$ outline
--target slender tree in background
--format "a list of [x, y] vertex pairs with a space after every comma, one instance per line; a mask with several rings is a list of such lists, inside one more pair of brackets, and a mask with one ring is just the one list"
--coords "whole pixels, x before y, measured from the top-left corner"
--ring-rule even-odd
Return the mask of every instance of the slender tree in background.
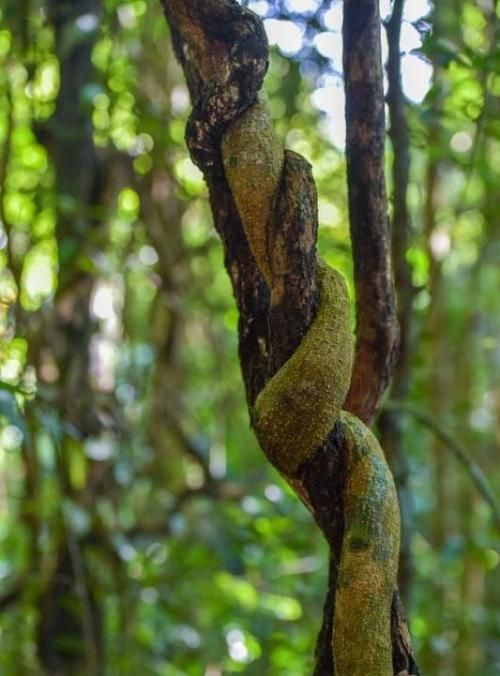
[[75, 454], [82, 453], [80, 443], [101, 430], [91, 371], [91, 340], [96, 327], [90, 315], [90, 305], [95, 282], [91, 258], [98, 245], [101, 230], [98, 215], [105, 191], [105, 183], [93, 141], [92, 126], [85, 104], [85, 90], [92, 78], [91, 55], [100, 13], [99, 0], [82, 0], [69, 4], [62, 0], [52, 0], [48, 7], [60, 68], [60, 86], [54, 114], [38, 131], [41, 140], [46, 146], [54, 168], [57, 199], [56, 210], [56, 230], [60, 271], [59, 283], [54, 304], [32, 320], [38, 335], [30, 334], [31, 358], [40, 384], [45, 385], [50, 397], [54, 397], [58, 416], [56, 424], [60, 430], [56, 448], [56, 473], [60, 489], [59, 514], [54, 520], [54, 552], [47, 562], [47, 579], [43, 580], [39, 605], [38, 650], [41, 664], [48, 673], [100, 673], [102, 668], [101, 613], [98, 609], [94, 586], [90, 579], [84, 549], [84, 539], [75, 530], [68, 510], [91, 507], [102, 468], [90, 466], [90, 472], [82, 490], [73, 477], [70, 468]]
[[[138, 0], [2, 0], [0, 14], [0, 673], [5, 676], [78, 673], [293, 676], [352, 671], [341, 638], [356, 579], [345, 572], [354, 560], [359, 576], [373, 560], [381, 530], [372, 533], [350, 498], [360, 497], [374, 445], [357, 465], [344, 442], [355, 421], [342, 411], [333, 426], [316, 377], [324, 377], [306, 348], [339, 367], [328, 383], [338, 399], [352, 345], [341, 279], [314, 255], [316, 201], [308, 165], [276, 142], [257, 88], [252, 59], [265, 68], [266, 48], [256, 19], [232, 2], [168, 1], [196, 107], [189, 126], [195, 154], [209, 181], [230, 275], [226, 275], [202, 177], [189, 160], [183, 133], [190, 106], [182, 72], [170, 49], [171, 37], [161, 3]], [[403, 529], [399, 587], [410, 621], [422, 672], [442, 676], [494, 676], [500, 666], [498, 507], [500, 399], [498, 384], [500, 115], [498, 2], [466, 0], [431, 3], [394, 1], [385, 25], [389, 47], [387, 63], [392, 231], [388, 237], [382, 156], [385, 126], [378, 50], [380, 23], [373, 3], [332, 1], [258, 3], [241, 1], [258, 10], [273, 48], [265, 85], [276, 136], [311, 161], [318, 188], [319, 252], [356, 290], [358, 346], [345, 410], [370, 425], [394, 367], [391, 396], [383, 402], [377, 423], [399, 495]], [[312, 392], [319, 419], [312, 430], [307, 404], [298, 413], [297, 448], [284, 444], [271, 412], [285, 400], [284, 431], [305, 390]], [[408, 675], [409, 649], [397, 596], [393, 596], [393, 669]], [[254, 429], [285, 480], [262, 457], [250, 428], [237, 355], [238, 321], [230, 277], [242, 312], [241, 355]], [[349, 127], [346, 154], [339, 147], [335, 120], [342, 69], [345, 77]], [[407, 459], [415, 501], [411, 528], [404, 524]], [[395, 361], [396, 324], [388, 253], [392, 246], [401, 353]], [[413, 584], [410, 604], [404, 558], [410, 541], [413, 552]], [[331, 551], [330, 581], [316, 658], [314, 653]], [[345, 68], [336, 49], [344, 6]], [[315, 528], [292, 487], [307, 501], [320, 527]], [[334, 617], [339, 631], [335, 667], [331, 648]], [[324, 421], [326, 441], [308, 452]], [[373, 674], [362, 646], [357, 667]], [[367, 637], [351, 629], [348, 635], [369, 646]], [[380, 461], [388, 496], [395, 497]]]
[[331, 563], [328, 594], [316, 652], [315, 675], [417, 674], [402, 610], [395, 591], [399, 543], [399, 513], [392, 479], [380, 447], [362, 421], [370, 423], [391, 377], [397, 334], [391, 279], [383, 166], [384, 124], [378, 2], [344, 3], [344, 66], [346, 81], [347, 148], [349, 201], [357, 299], [357, 345], [353, 364], [348, 301], [343, 279], [316, 256], [317, 218], [316, 195], [309, 165], [301, 156], [283, 150], [273, 131], [267, 107], [259, 96], [268, 61], [267, 41], [260, 18], [231, 0], [189, 1], [175, 0], [163, 3], [176, 49], [195, 105], [186, 130], [188, 149], [207, 180], [216, 228], [224, 244], [226, 267], [231, 279], [239, 313], [240, 358], [252, 422], [264, 452], [310, 510], [330, 545]]

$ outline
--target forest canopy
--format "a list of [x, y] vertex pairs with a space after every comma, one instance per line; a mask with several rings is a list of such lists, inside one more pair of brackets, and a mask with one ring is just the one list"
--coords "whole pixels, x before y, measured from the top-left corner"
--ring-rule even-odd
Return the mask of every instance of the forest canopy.
[[[259, 365], [245, 366], [238, 309], [246, 309], [225, 270], [232, 243], [219, 240], [208, 161], [189, 154], [184, 131], [200, 112], [199, 82], [180, 61], [173, 0], [38, 0], [4, 0], [0, 8], [0, 674], [142, 674], [219, 676], [235, 673], [297, 676], [320, 671], [315, 656], [331, 562], [327, 543], [292, 487], [266, 459], [252, 429]], [[380, 168], [388, 199], [390, 244], [400, 336], [398, 353], [369, 422], [385, 453], [398, 491], [401, 528], [398, 584], [420, 673], [441, 676], [500, 675], [500, 470], [498, 465], [500, 433], [500, 4], [493, 0], [380, 1], [382, 137]], [[310, 164], [318, 195], [317, 250], [323, 262], [344, 276], [352, 306], [350, 323], [354, 332], [361, 260], [349, 228], [353, 217], [349, 114], [344, 116], [351, 75], [344, 14], [352, 0], [257, 0], [239, 3], [259, 16], [269, 42], [269, 64], [262, 88], [277, 141]], [[291, 314], [270, 314], [271, 343]], [[270, 360], [286, 354], [278, 338]], [[220, 44], [229, 43], [228, 26], [221, 30]], [[313, 280], [311, 315], [316, 311]]]

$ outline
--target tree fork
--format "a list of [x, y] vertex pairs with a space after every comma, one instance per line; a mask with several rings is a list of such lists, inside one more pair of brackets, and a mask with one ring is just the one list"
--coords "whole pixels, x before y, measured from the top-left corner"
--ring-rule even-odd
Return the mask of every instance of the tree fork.
[[[349, 413], [339, 413], [350, 383], [352, 337], [347, 327], [348, 300], [340, 275], [316, 262], [317, 210], [315, 188], [307, 161], [282, 149], [276, 140], [264, 104], [257, 99], [267, 67], [268, 47], [261, 19], [232, 0], [164, 0], [163, 4], [171, 29], [174, 47], [185, 73], [194, 106], [185, 134], [193, 160], [201, 167], [208, 185], [215, 226], [224, 244], [225, 260], [239, 310], [240, 357], [252, 422], [269, 460], [280, 470], [312, 513], [330, 545], [332, 561], [324, 621], [317, 647], [315, 675], [343, 676], [368, 673], [381, 676], [416, 673], [402, 610], [393, 604], [391, 626], [391, 601], [395, 584], [399, 523], [393, 483], [379, 446], [362, 422]], [[286, 419], [287, 432], [280, 437], [275, 413], [285, 414], [287, 396], [300, 412], [312, 392], [322, 397], [320, 417], [301, 418], [304, 434], [299, 449], [288, 447], [295, 416]], [[310, 351], [325, 349], [333, 368], [329, 385], [314, 380], [326, 360]], [[314, 382], [303, 383], [305, 372]], [[376, 381], [377, 392], [385, 387]]]

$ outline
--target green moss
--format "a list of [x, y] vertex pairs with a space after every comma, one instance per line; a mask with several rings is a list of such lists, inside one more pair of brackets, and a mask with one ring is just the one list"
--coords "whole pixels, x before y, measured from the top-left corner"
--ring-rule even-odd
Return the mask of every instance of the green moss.
[[[342, 434], [347, 476], [344, 496], [344, 533], [336, 593], [333, 643], [337, 676], [392, 676], [392, 653], [390, 631], [390, 607], [396, 579], [399, 544], [399, 510], [393, 481], [382, 451], [375, 437], [358, 418], [340, 410], [349, 388], [353, 357], [353, 344], [349, 316], [350, 305], [345, 282], [340, 274], [319, 260], [317, 274], [320, 304], [316, 316], [296, 351], [267, 384], [256, 400], [253, 419], [258, 438], [267, 456], [289, 481], [307, 504], [308, 497], [298, 479], [297, 470], [323, 443], [338, 419]], [[253, 254], [266, 281], [271, 287], [271, 272], [269, 228], [284, 165], [284, 150], [274, 135], [267, 107], [259, 101], [232, 124], [222, 140], [222, 153], [225, 173]]]
[[245, 233], [255, 258], [264, 277], [269, 284], [271, 277], [267, 248], [267, 225], [270, 218], [282, 172], [284, 160], [284, 148], [275, 135], [267, 105], [263, 101], [259, 101], [232, 123], [224, 135], [221, 148], [226, 177], [240, 215]]
[[334, 623], [334, 647], [337, 676], [360, 676], [368, 673], [372, 676], [392, 676], [392, 652], [390, 628], [390, 611], [392, 595], [396, 585], [400, 525], [398, 503], [393, 480], [378, 441], [367, 427], [358, 419], [346, 412], [342, 412], [338, 418], [343, 438], [348, 474], [344, 495], [344, 509], [345, 529], [339, 570]]
[[341, 275], [321, 261], [317, 267], [320, 304], [317, 314], [305, 336], [296, 351], [268, 383], [256, 400], [254, 417], [257, 434], [264, 449], [275, 465], [287, 475], [292, 474], [325, 440], [336, 421], [349, 386], [353, 355], [353, 344], [349, 316], [349, 300], [345, 283]]

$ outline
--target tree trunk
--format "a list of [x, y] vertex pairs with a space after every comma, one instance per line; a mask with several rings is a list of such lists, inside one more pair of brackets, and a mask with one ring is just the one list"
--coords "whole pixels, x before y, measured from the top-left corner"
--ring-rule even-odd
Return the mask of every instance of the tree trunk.
[[[41, 141], [46, 145], [54, 167], [57, 202], [57, 238], [59, 262], [59, 282], [53, 306], [45, 312], [38, 324], [37, 354], [30, 354], [36, 365], [38, 382], [50, 389], [57, 403], [59, 434], [54, 441], [60, 506], [53, 528], [54, 547], [51, 573], [43, 589], [39, 603], [40, 613], [37, 640], [40, 662], [48, 674], [81, 674], [97, 676], [103, 668], [101, 613], [86, 562], [84, 538], [74, 532], [67, 510], [72, 505], [90, 511], [101, 469], [89, 462], [84, 490], [77, 489], [72, 483], [70, 466], [74, 452], [83, 453], [82, 442], [101, 430], [90, 372], [90, 344], [96, 326], [89, 313], [95, 278], [88, 268], [88, 260], [96, 250], [100, 225], [95, 214], [103, 199], [104, 181], [93, 141], [92, 125], [82, 94], [92, 77], [91, 55], [101, 11], [99, 0], [76, 0], [70, 4], [63, 0], [50, 0], [48, 17], [54, 29], [56, 53], [59, 59], [60, 85], [54, 115], [38, 132]], [[52, 365], [53, 377], [44, 383], [47, 362]], [[79, 22], [83, 16], [88, 20], [88, 26]]]
[[[393, 153], [392, 172], [393, 182], [393, 213], [391, 235], [400, 337], [399, 351], [390, 392], [392, 400], [403, 401], [407, 398], [410, 382], [411, 357], [413, 352], [412, 321], [414, 289], [412, 284], [411, 269], [406, 257], [410, 242], [410, 221], [407, 197], [410, 164], [408, 128], [405, 111], [406, 106], [401, 82], [401, 54], [400, 39], [404, 0], [395, 0], [390, 20], [386, 24], [388, 47], [387, 73], [389, 85], [387, 99], [390, 116], [390, 136]], [[401, 543], [399, 573], [398, 577], [400, 593], [407, 609], [410, 605], [413, 568], [411, 542], [413, 515], [413, 500], [411, 491], [409, 462], [405, 452], [403, 419], [400, 411], [383, 410], [378, 421], [382, 444], [395, 479], [401, 514]]]
[[308, 163], [301, 156], [283, 149], [274, 134], [266, 106], [258, 99], [268, 60], [267, 42], [261, 19], [232, 0], [164, 0], [164, 5], [178, 59], [182, 64], [194, 105], [185, 136], [192, 156], [207, 180], [216, 228], [224, 244], [225, 260], [239, 311], [239, 352], [252, 424], [266, 456], [296, 491], [323, 532], [331, 551], [329, 586], [317, 648], [314, 673], [318, 676], [417, 674], [402, 610], [395, 592], [399, 539], [399, 516], [394, 486], [380, 447], [358, 416], [340, 410], [350, 387], [349, 410], [371, 421], [389, 379], [395, 352], [396, 323], [390, 272], [383, 165], [383, 107], [377, 2], [345, 3], [349, 189], [357, 295], [358, 344], [352, 382], [351, 375], [354, 347], [349, 325], [349, 304], [343, 278], [316, 257], [317, 217], [316, 191]]

